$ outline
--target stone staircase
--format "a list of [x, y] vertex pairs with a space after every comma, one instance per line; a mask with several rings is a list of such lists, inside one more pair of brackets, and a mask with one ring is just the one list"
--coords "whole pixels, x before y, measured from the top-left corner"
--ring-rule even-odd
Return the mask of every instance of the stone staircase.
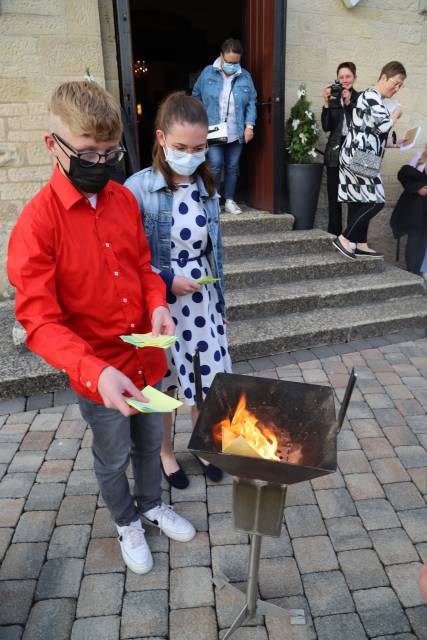
[[[226, 294], [229, 324], [228, 333], [232, 357], [235, 361], [316, 346], [349, 341], [357, 338], [375, 336], [413, 327], [427, 327], [427, 298], [423, 279], [380, 261], [366, 259], [351, 261], [336, 253], [331, 244], [331, 235], [318, 229], [307, 231], [292, 231], [293, 218], [289, 215], [273, 215], [251, 210], [239, 215], [222, 215]], [[67, 377], [24, 348], [16, 348], [11, 340], [14, 320], [12, 300], [0, 303], [0, 399], [42, 393], [67, 386]]]
[[234, 361], [316, 346], [344, 342], [359, 338], [376, 336], [413, 327], [427, 327], [427, 300], [423, 279], [379, 260], [365, 259], [350, 261], [339, 254], [332, 248], [330, 235], [318, 229], [307, 231], [291, 231], [292, 217], [251, 212], [237, 216], [223, 215], [222, 220], [226, 296], [229, 322], [228, 333], [232, 357]]

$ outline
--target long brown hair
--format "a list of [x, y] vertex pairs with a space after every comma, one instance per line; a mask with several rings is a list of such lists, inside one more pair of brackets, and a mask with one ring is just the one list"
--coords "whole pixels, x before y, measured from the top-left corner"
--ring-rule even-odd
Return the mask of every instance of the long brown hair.
[[[155, 130], [162, 130], [166, 136], [173, 124], [177, 123], [181, 124], [185, 122], [189, 124], [195, 124], [203, 126], [208, 130], [208, 121], [207, 112], [199, 100], [182, 92], [174, 92], [164, 99], [158, 110], [155, 122]], [[173, 179], [173, 172], [166, 160], [164, 150], [155, 136], [152, 157], [152, 164], [155, 170], [160, 171], [164, 177], [169, 187], [173, 191], [177, 189]], [[210, 197], [214, 196], [216, 189], [214, 175], [205, 160], [197, 169], [196, 174], [199, 174], [203, 181]]]

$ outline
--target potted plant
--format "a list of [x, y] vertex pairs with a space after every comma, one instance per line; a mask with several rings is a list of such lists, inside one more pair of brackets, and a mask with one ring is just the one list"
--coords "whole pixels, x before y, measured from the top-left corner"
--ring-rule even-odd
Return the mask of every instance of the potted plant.
[[313, 160], [317, 157], [315, 146], [319, 138], [319, 127], [307, 99], [305, 86], [301, 85], [297, 93], [298, 99], [292, 108], [286, 126], [286, 140], [287, 160], [285, 172], [287, 212], [293, 215], [295, 219], [294, 229], [312, 229], [319, 196], [323, 164]]

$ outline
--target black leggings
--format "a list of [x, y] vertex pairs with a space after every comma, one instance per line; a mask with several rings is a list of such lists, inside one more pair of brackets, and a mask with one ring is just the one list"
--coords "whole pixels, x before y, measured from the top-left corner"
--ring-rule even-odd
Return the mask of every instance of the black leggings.
[[334, 167], [326, 166], [327, 174], [327, 186], [329, 213], [328, 232], [336, 236], [341, 235], [342, 229], [342, 204], [338, 200], [339, 171], [339, 167]]
[[348, 202], [348, 211], [347, 226], [342, 235], [349, 241], [357, 243], [367, 243], [368, 226], [372, 218], [380, 212], [384, 208], [384, 203], [364, 203]]

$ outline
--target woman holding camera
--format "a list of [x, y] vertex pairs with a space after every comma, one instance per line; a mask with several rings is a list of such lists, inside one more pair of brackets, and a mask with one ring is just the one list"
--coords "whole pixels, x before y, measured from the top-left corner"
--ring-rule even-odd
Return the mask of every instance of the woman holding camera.
[[352, 112], [356, 104], [359, 94], [353, 87], [356, 77], [356, 65], [352, 62], [344, 62], [338, 65], [336, 73], [337, 81], [331, 85], [325, 87], [323, 93], [324, 103], [321, 116], [322, 127], [325, 132], [329, 132], [329, 136], [324, 153], [324, 162], [327, 173], [327, 185], [329, 212], [328, 232], [338, 236], [342, 233], [342, 205], [338, 200], [339, 168], [339, 153], [348, 131], [351, 122]]
[[380, 174], [381, 163], [386, 146], [398, 147], [403, 141], [387, 145], [387, 140], [389, 133], [402, 113], [400, 104], [390, 113], [384, 102], [384, 98], [392, 98], [403, 85], [406, 78], [406, 70], [400, 62], [392, 61], [385, 65], [381, 71], [377, 83], [360, 94], [352, 115], [352, 122], [340, 153], [338, 200], [348, 204], [347, 228], [333, 242], [335, 248], [348, 258], [353, 259], [357, 257], [383, 258], [383, 254], [372, 250], [367, 243], [369, 221], [383, 209], [385, 200], [384, 190]]

